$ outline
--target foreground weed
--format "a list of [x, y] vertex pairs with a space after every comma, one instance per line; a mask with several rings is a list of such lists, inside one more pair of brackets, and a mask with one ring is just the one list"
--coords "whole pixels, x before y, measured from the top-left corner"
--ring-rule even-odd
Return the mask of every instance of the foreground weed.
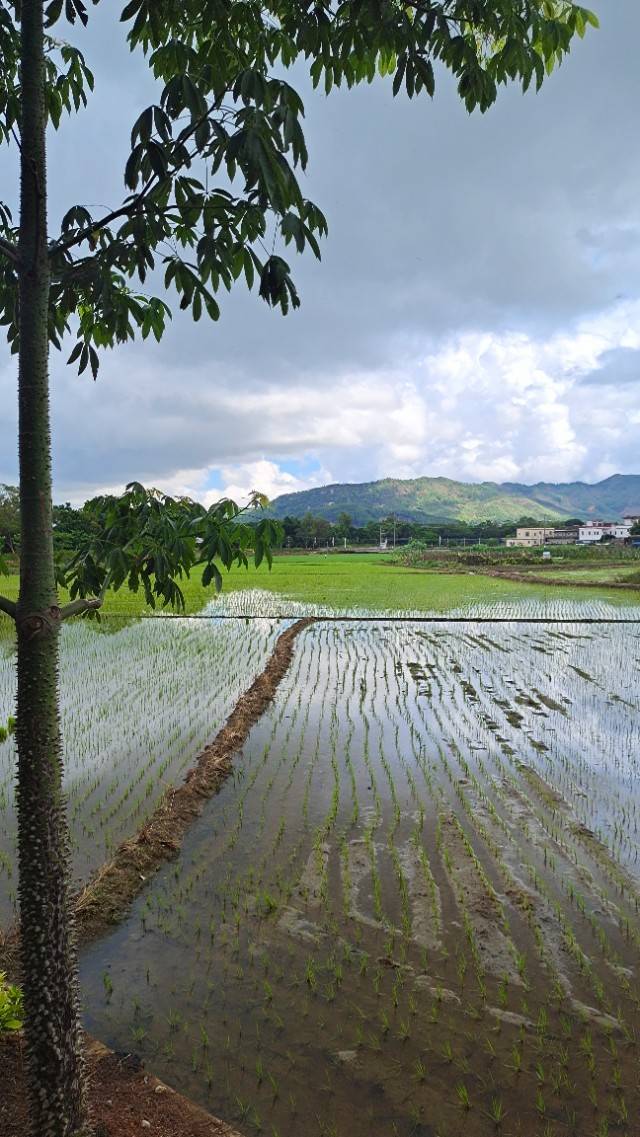
[[4, 1032], [18, 1031], [22, 1028], [23, 1010], [22, 993], [18, 987], [7, 982], [5, 973], [0, 971], [0, 1035]]

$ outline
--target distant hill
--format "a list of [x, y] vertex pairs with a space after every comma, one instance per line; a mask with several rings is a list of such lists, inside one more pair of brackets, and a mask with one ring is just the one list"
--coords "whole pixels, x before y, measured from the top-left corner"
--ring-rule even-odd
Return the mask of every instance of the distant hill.
[[505, 522], [528, 516], [549, 522], [571, 517], [617, 519], [628, 511], [640, 511], [640, 475], [614, 475], [594, 485], [578, 482], [565, 484], [539, 483], [530, 486], [516, 483], [465, 483], [438, 477], [424, 477], [410, 480], [388, 479], [358, 484], [336, 484], [280, 496], [271, 503], [270, 515], [280, 518], [288, 516], [302, 517], [308, 512], [335, 522], [341, 512], [349, 513], [355, 526], [378, 520], [394, 512], [398, 518], [425, 523], [491, 520]]
[[566, 516], [582, 516], [586, 519], [593, 518], [617, 519], [623, 517], [625, 513], [640, 513], [640, 475], [624, 475], [616, 474], [600, 482], [593, 484], [578, 482], [563, 484], [543, 483], [527, 486], [515, 483], [505, 483], [501, 489], [519, 494], [524, 492], [545, 507], [558, 509]]

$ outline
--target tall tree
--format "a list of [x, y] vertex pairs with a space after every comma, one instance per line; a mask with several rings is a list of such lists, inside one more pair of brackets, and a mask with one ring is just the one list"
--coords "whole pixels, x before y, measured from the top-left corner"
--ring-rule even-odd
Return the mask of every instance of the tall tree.
[[[85, 101], [94, 81], [79, 49], [63, 41], [57, 25], [88, 21], [84, 0], [0, 0], [0, 139], [10, 146], [20, 168], [20, 218], [16, 228], [8, 207], [0, 203], [0, 318], [18, 355], [20, 490], [22, 534], [19, 601], [0, 598], [0, 609], [16, 621], [19, 704], [17, 710], [20, 907], [31, 1123], [37, 1137], [75, 1137], [88, 1131], [68, 890], [66, 821], [61, 784], [61, 746], [58, 723], [57, 650], [59, 628], [63, 619], [101, 603], [87, 595], [93, 583], [139, 583], [142, 564], [150, 596], [179, 604], [177, 577], [193, 563], [191, 538], [185, 531], [168, 567], [158, 541], [173, 539], [158, 519], [170, 504], [133, 486], [129, 504], [140, 526], [139, 564], [120, 565], [117, 545], [99, 542], [72, 568], [75, 601], [60, 610], [57, 601], [52, 543], [48, 355], [70, 331], [77, 336], [69, 361], [97, 376], [100, 349], [142, 334], [161, 338], [169, 311], [166, 300], [132, 290], [162, 259], [166, 288], [177, 292], [181, 308], [218, 318], [217, 292], [243, 278], [283, 314], [300, 303], [287, 263], [279, 252], [262, 252], [271, 225], [284, 243], [319, 254], [317, 238], [327, 231], [321, 211], [303, 196], [295, 172], [306, 165], [301, 99], [281, 73], [299, 57], [306, 59], [313, 82], [326, 88], [372, 80], [377, 73], [391, 77], [393, 92], [434, 94], [436, 66], [452, 71], [467, 109], [487, 110], [506, 81], [538, 85], [596, 17], [570, 0], [345, 0], [301, 4], [291, 0], [130, 0], [122, 13], [130, 48], [142, 50], [159, 84], [159, 98], [135, 119], [124, 179], [128, 192], [114, 208], [96, 217], [83, 204], [72, 204], [52, 241], [47, 232], [46, 129]], [[242, 539], [225, 539], [237, 513], [227, 502], [220, 517], [200, 520], [210, 535], [208, 575], [216, 577], [215, 555], [247, 557]], [[124, 540], [130, 516], [111, 516], [113, 542]]]
[[350, 536], [353, 526], [352, 518], [350, 514], [344, 511], [339, 514], [336, 525], [336, 531], [339, 536], [346, 537]]

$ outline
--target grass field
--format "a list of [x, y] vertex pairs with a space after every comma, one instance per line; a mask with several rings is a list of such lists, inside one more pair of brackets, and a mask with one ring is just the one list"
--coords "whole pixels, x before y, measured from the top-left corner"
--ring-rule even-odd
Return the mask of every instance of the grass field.
[[596, 586], [629, 581], [630, 576], [637, 575], [637, 568], [631, 565], [600, 566], [596, 565], [578, 568], [556, 567], [542, 570], [549, 579], [561, 580], [568, 579], [590, 583]]
[[[391, 563], [390, 554], [373, 554], [348, 555], [305, 554], [275, 557], [271, 571], [264, 565], [257, 570], [234, 569], [224, 576], [223, 592], [255, 589], [314, 605], [326, 605], [340, 609], [364, 608], [387, 611], [445, 611], [478, 601], [485, 602], [525, 599], [585, 599], [584, 590], [552, 586], [546, 592], [544, 586], [497, 579], [472, 570], [444, 574], [402, 567]], [[136, 616], [148, 611], [141, 593], [133, 594], [123, 588], [118, 594], [108, 594], [103, 610], [105, 614]], [[602, 598], [618, 604], [625, 602], [625, 594], [606, 590], [606, 582], [618, 579], [626, 570], [599, 568], [574, 571], [575, 581], [588, 579], [592, 576]], [[199, 612], [215, 595], [213, 588], [203, 589], [201, 582], [201, 572], [197, 569], [183, 585], [187, 613]], [[0, 590], [11, 598], [17, 597], [18, 577], [11, 576], [0, 579]], [[626, 602], [637, 602], [636, 591], [626, 594]], [[562, 569], [550, 570], [550, 580], [553, 573], [562, 578]], [[0, 615], [0, 624], [9, 622]]]

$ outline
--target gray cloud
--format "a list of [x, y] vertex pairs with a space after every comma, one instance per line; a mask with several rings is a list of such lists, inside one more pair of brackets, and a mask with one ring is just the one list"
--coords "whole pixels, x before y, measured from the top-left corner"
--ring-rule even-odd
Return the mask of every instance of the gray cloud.
[[[571, 394], [563, 386], [573, 366], [568, 351], [551, 369], [544, 403], [528, 401], [528, 434], [503, 423], [499, 440], [494, 425], [518, 394], [497, 353], [489, 356], [490, 381], [471, 369], [465, 380], [467, 409], [435, 392], [433, 374], [423, 358], [442, 358], [473, 332], [499, 342], [515, 331], [537, 352], [556, 335], [568, 336], [638, 294], [640, 243], [637, 44], [640, 39], [640, 9], [635, 0], [619, 0], [615, 5], [599, 3], [602, 31], [588, 35], [537, 95], [505, 90], [487, 116], [466, 116], [450, 80], [442, 76], [434, 102], [392, 99], [388, 82], [324, 98], [301, 80], [307, 111], [307, 137], [311, 159], [305, 190], [325, 210], [331, 226], [321, 265], [307, 257], [294, 259], [295, 276], [303, 299], [303, 309], [284, 319], [241, 290], [223, 299], [220, 323], [194, 325], [178, 311], [162, 345], [129, 345], [105, 356], [97, 385], [66, 370], [60, 357], [53, 360], [55, 471], [59, 497], [138, 477], [161, 481], [180, 472], [306, 457], [338, 477], [365, 478], [396, 470], [483, 478], [496, 452], [515, 478], [546, 478], [551, 460], [544, 443], [548, 406], [567, 408], [567, 431], [556, 441], [566, 476], [596, 477], [603, 468], [633, 468], [638, 441], [632, 413], [640, 407], [619, 326], [593, 350], [592, 368], [582, 362]], [[112, 5], [92, 10], [89, 31], [82, 34], [98, 82], [91, 108], [50, 140], [50, 185], [53, 221], [73, 202], [110, 205], [119, 200], [130, 126], [154, 90], [143, 63], [127, 53]], [[627, 435], [599, 425], [592, 406], [580, 409], [598, 384], [611, 386], [614, 402], [623, 386]], [[402, 444], [410, 419], [401, 385], [411, 384], [427, 418], [438, 407], [438, 429], [430, 422], [424, 441]], [[0, 422], [0, 480], [15, 479], [15, 417], [8, 410]], [[15, 402], [14, 362], [0, 358], [0, 395], [6, 408]], [[375, 409], [382, 415], [397, 414], [393, 453], [376, 431]], [[360, 404], [349, 405], [349, 390], [360, 384], [370, 392], [373, 419]], [[16, 198], [9, 162], [0, 169], [0, 197]], [[250, 404], [243, 396], [267, 397], [273, 390], [288, 394], [281, 402]], [[571, 441], [571, 423], [582, 421], [579, 447]], [[345, 406], [352, 440], [340, 430]], [[382, 391], [394, 389], [391, 403], [379, 404]], [[317, 392], [326, 392], [323, 408], [315, 404]]]
[[640, 350], [625, 347], [606, 351], [600, 356], [598, 368], [590, 373], [582, 379], [582, 385], [597, 387], [610, 386], [617, 388], [632, 384], [636, 385], [636, 389], [640, 391]]

